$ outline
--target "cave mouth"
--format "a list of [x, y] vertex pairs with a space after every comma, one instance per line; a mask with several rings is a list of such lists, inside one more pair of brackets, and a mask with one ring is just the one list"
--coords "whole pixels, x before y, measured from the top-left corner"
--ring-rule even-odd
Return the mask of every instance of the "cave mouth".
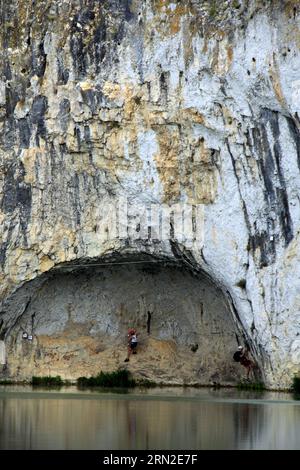
[[[122, 367], [129, 368], [136, 378], [146, 379], [165, 384], [207, 384], [235, 385], [246, 373], [232, 358], [238, 344], [243, 342], [233, 320], [228, 303], [222, 291], [204, 274], [195, 274], [182, 266], [168, 265], [141, 260], [137, 262], [122, 262], [109, 265], [96, 264], [66, 266], [48, 273], [44, 278], [29, 282], [17, 292], [10, 308], [16, 308], [23, 301], [22, 311], [10, 324], [5, 336], [7, 355], [6, 376], [16, 380], [29, 380], [33, 376], [59, 375], [65, 379], [73, 380], [81, 376], [95, 375], [101, 371], [112, 371]], [[130, 326], [137, 329], [139, 342], [137, 354], [132, 356], [129, 363], [124, 363], [127, 351], [127, 331]]]

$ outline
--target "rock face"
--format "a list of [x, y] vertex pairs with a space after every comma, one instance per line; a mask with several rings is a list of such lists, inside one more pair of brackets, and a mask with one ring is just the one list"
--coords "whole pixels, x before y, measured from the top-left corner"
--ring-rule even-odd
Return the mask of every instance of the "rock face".
[[[293, 376], [300, 368], [300, 284], [299, 279], [300, 151], [299, 122], [300, 102], [300, 9], [297, 1], [230, 1], [109, 0], [40, 0], [4, 0], [1, 5], [0, 118], [0, 339], [6, 345], [7, 363], [1, 375], [13, 378], [27, 378], [50, 369], [75, 377], [122, 364], [127, 324], [135, 320], [144, 337], [141, 355], [134, 357], [129, 367], [138, 375], [149, 369], [151, 378], [172, 382], [207, 383], [215, 380], [224, 383], [238, 380], [241, 372], [231, 360], [238, 341], [248, 345], [260, 369], [261, 376], [269, 387], [290, 387]], [[173, 220], [182, 203], [191, 212], [192, 238], [185, 237]], [[92, 266], [107, 263], [141, 263], [144, 270], [159, 265], [159, 275], [141, 273], [140, 268], [128, 267], [128, 276], [118, 268]], [[172, 210], [166, 236], [161, 237], [162, 206]], [[113, 207], [126, 197], [127, 209], [118, 212], [116, 232], [112, 229]], [[32, 330], [33, 341], [25, 344], [21, 336], [24, 328]], [[153, 329], [148, 336], [146, 312], [153, 312]], [[206, 339], [216, 330], [220, 333], [216, 342]], [[127, 212], [129, 229], [120, 222]], [[205, 325], [201, 323], [201, 302], [205, 312]], [[160, 216], [155, 217], [151, 204], [159, 208]], [[101, 292], [108, 292], [110, 299], [102, 299]], [[175, 327], [180, 323], [185, 339]], [[82, 352], [74, 354], [76, 343]], [[185, 304], [183, 289], [189, 294]], [[196, 352], [189, 349], [198, 343]]]
[[[127, 266], [121, 265], [56, 274], [50, 277], [44, 276], [44, 282], [32, 289], [33, 295], [24, 312], [18, 316], [9, 332], [6, 347], [9, 358], [10, 375], [22, 381], [33, 375], [60, 375], [66, 379], [95, 374], [102, 370], [107, 371], [116, 370], [127, 356], [127, 326], [134, 325], [138, 332], [138, 342], [137, 355], [132, 355], [128, 365], [138, 378], [161, 382], [181, 384], [222, 382], [233, 385], [243, 374], [242, 367], [232, 361], [232, 352], [236, 347], [235, 327], [223, 295], [207, 279], [196, 277], [175, 267], [162, 267], [157, 264], [150, 265], [142, 264]], [[18, 294], [14, 298], [14, 307], [23, 303]], [[12, 318], [16, 309], [12, 308], [8, 315]], [[22, 337], [26, 332], [27, 338]]]

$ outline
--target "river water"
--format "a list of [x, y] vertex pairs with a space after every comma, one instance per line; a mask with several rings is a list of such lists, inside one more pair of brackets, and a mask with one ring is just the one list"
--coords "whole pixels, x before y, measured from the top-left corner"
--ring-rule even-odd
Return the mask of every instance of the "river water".
[[143, 449], [148, 450], [169, 449], [300, 449], [300, 401], [294, 400], [291, 394], [268, 392], [250, 392], [228, 389], [158, 388], [142, 390], [136, 389], [119, 393], [108, 391], [82, 391], [73, 386], [55, 390], [35, 389], [19, 386], [0, 386], [0, 449]]

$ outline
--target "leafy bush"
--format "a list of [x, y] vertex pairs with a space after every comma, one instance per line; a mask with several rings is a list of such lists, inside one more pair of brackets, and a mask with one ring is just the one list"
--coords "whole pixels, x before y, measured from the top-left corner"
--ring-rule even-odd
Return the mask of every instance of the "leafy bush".
[[293, 380], [293, 383], [292, 388], [295, 393], [300, 394], [300, 377], [295, 376]]
[[32, 379], [31, 384], [35, 386], [39, 385], [40, 386], [62, 386], [64, 383], [60, 376], [57, 376], [53, 377], [49, 376], [39, 377], [33, 376]]
[[212, 17], [215, 17], [216, 16], [218, 11], [217, 6], [217, 4], [215, 0], [213, 0], [211, 3], [209, 11], [209, 15]]
[[91, 387], [95, 386], [104, 387], [124, 387], [122, 388], [134, 387], [136, 384], [129, 371], [125, 369], [123, 369], [113, 372], [101, 372], [96, 376], [88, 378], [86, 377], [79, 377], [77, 380], [77, 384], [80, 386], [86, 386]]

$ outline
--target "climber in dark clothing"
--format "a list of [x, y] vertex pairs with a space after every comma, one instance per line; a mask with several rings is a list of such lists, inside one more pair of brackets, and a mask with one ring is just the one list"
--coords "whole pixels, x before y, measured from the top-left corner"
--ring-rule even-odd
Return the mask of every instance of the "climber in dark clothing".
[[135, 329], [132, 328], [128, 330], [128, 352], [127, 357], [124, 362], [129, 362], [129, 358], [131, 354], [131, 353], [136, 354], [137, 342], [137, 333]]

